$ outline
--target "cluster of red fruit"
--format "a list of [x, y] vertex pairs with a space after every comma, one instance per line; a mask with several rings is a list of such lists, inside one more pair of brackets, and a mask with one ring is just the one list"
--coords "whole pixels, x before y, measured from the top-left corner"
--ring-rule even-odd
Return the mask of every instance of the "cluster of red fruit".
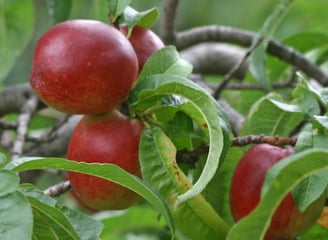
[[[132, 119], [120, 113], [118, 109], [126, 99], [147, 59], [157, 50], [165, 46], [157, 35], [150, 30], [138, 26], [134, 27], [130, 37], [126, 37], [128, 30], [127, 26], [123, 25], [118, 29], [111, 25], [93, 20], [71, 20], [55, 25], [40, 38], [35, 49], [30, 80], [32, 88], [42, 101], [61, 112], [72, 114], [83, 114], [84, 116], [75, 128], [69, 144], [67, 158], [79, 162], [113, 163], [133, 174], [140, 176], [140, 169], [138, 157], [138, 151], [140, 136], [143, 129], [142, 123], [136, 119]], [[134, 204], [139, 200], [139, 196], [129, 190], [118, 185], [93, 176], [70, 172], [68, 176], [76, 197], [86, 205], [94, 209], [124, 209]]]

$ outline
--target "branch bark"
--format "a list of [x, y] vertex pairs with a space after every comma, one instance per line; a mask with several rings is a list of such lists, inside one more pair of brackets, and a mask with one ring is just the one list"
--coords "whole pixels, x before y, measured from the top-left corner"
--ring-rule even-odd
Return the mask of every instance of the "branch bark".
[[165, 44], [170, 45], [170, 44], [175, 45], [176, 37], [176, 15], [179, 2], [179, 0], [166, 0], [164, 6], [163, 13], [160, 30], [161, 36], [161, 38]]
[[[222, 26], [213, 25], [211, 26], [198, 27], [184, 31], [177, 34], [176, 43], [176, 47], [180, 50], [185, 49], [192, 46], [196, 44], [207, 42], [221, 42], [232, 43], [247, 47], [251, 46], [253, 40], [257, 35], [252, 32], [234, 28]], [[324, 86], [328, 86], [328, 76], [315, 64], [306, 59], [301, 53], [294, 49], [283, 44], [275, 39], [271, 39], [268, 44], [267, 51], [270, 54], [277, 57], [286, 62], [296, 67], [305, 73], [310, 77], [315, 79]]]

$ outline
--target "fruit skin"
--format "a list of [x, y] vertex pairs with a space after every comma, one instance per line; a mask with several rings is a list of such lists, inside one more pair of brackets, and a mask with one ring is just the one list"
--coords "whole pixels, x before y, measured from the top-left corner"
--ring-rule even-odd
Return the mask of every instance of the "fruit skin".
[[[270, 167], [279, 161], [293, 153], [293, 148], [290, 147], [285, 149], [267, 144], [260, 144], [252, 147], [246, 152], [237, 165], [232, 180], [230, 194], [230, 204], [233, 215], [236, 221], [237, 221], [250, 213], [256, 206], [260, 199], [261, 189], [267, 172]], [[326, 193], [324, 194], [314, 202], [302, 213], [298, 209], [290, 192], [288, 194], [280, 204], [273, 215], [271, 224], [265, 235], [265, 240], [275, 240], [292, 239], [298, 236], [310, 228], [318, 218], [325, 204]]]
[[[138, 155], [139, 151], [139, 143], [143, 127], [139, 120], [131, 119], [114, 110], [108, 113], [97, 115], [87, 115], [82, 118], [76, 127], [72, 135], [68, 148], [67, 158], [74, 161], [92, 163], [112, 163], [117, 165], [132, 174], [141, 177]], [[115, 183], [89, 175], [79, 173], [69, 172], [68, 177], [76, 197], [92, 209], [101, 210], [118, 210], [127, 208], [137, 203], [140, 199], [139, 195]]]
[[120, 31], [111, 26], [101, 22], [93, 20], [70, 20], [58, 24], [49, 29], [39, 40], [36, 46], [34, 53], [30, 79], [30, 84], [40, 99], [50, 106], [60, 111], [72, 114], [92, 114], [106, 112], [121, 104], [127, 96], [137, 78], [138, 70], [138, 61], [132, 45]]
[[[144, 28], [140, 26], [134, 26], [131, 35], [129, 39], [136, 53], [138, 59], [139, 67], [139, 72], [141, 71], [145, 63], [152, 54], [156, 51], [164, 47], [165, 46], [161, 39], [152, 31], [150, 29]], [[120, 26], [120, 28], [121, 32], [125, 35], [129, 34], [128, 33], [128, 29], [127, 25], [124, 24]]]

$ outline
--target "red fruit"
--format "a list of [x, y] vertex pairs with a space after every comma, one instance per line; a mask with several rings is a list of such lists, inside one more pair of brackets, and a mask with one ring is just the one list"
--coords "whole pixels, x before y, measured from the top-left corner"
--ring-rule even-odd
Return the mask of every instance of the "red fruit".
[[[129, 39], [136, 53], [138, 59], [139, 67], [139, 72], [141, 71], [145, 63], [152, 54], [156, 51], [165, 46], [161, 39], [152, 31], [149, 29], [144, 28], [140, 26], [134, 26], [131, 35]], [[128, 31], [128, 29], [127, 25], [122, 25], [121, 24], [120, 29], [123, 34], [127, 35]]]
[[[98, 115], [88, 115], [83, 117], [77, 126], [72, 135], [68, 148], [67, 158], [78, 162], [99, 163], [112, 163], [117, 165], [130, 173], [140, 177], [141, 176], [138, 155], [140, 137], [144, 126], [137, 120], [130, 119], [115, 110], [109, 113]], [[68, 172], [68, 178], [75, 194], [81, 201], [92, 209], [101, 210], [107, 209], [114, 210], [124, 209], [131, 206], [140, 200], [139, 195], [115, 183], [89, 175], [71, 172]]]
[[[267, 172], [274, 164], [293, 153], [293, 148], [287, 148], [285, 149], [266, 144], [261, 144], [251, 147], [240, 160], [235, 170], [232, 180], [230, 194], [230, 204], [233, 215], [236, 221], [248, 215], [256, 206], [260, 200], [261, 189]], [[265, 235], [265, 240], [282, 240], [293, 239], [309, 229], [319, 217], [325, 203], [325, 194], [313, 203], [302, 213], [297, 207], [290, 192], [280, 204], [273, 215], [271, 224]]]
[[50, 29], [41, 37], [36, 46], [34, 54], [31, 74], [30, 83], [36, 94], [48, 105], [60, 111], [73, 114], [90, 114], [106, 112], [118, 106], [124, 101], [132, 87], [137, 77], [138, 71], [138, 61], [132, 46], [123, 34], [112, 26], [106, 24], [95, 20], [71, 20], [56, 25]]

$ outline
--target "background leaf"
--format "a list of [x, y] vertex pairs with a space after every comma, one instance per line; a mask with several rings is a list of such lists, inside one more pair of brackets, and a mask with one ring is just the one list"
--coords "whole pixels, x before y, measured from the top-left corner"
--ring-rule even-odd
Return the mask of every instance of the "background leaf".
[[50, 18], [51, 24], [53, 25], [63, 21], [67, 20], [70, 14], [72, 6], [72, 0], [47, 0], [48, 13]]
[[0, 54], [1, 58], [0, 71], [0, 82], [5, 78], [14, 64], [16, 59], [26, 46], [30, 39], [33, 33], [34, 21], [34, 8], [32, 0], [5, 0], [0, 2]]

